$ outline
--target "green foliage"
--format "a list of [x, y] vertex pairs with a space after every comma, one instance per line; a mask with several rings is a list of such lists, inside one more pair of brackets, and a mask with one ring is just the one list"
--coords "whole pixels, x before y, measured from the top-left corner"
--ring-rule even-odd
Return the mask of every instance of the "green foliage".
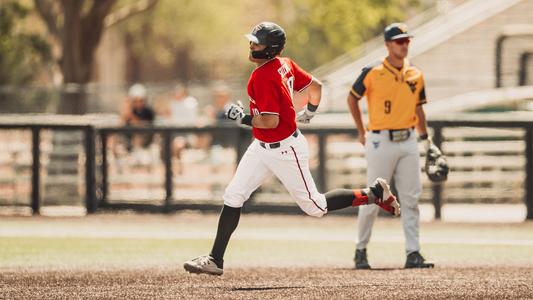
[[[155, 63], [162, 68], [175, 68], [175, 76], [186, 80], [197, 79], [220, 79], [245, 78], [253, 66], [247, 61], [248, 46], [243, 34], [249, 31], [256, 23], [267, 20], [276, 22], [286, 29], [288, 37], [285, 55], [290, 56], [307, 69], [313, 69], [360, 45], [365, 41], [381, 32], [386, 24], [395, 21], [403, 21], [408, 13], [420, 6], [419, 0], [333, 0], [329, 1], [317, 0], [274, 0], [263, 2], [248, 0], [205, 1], [180, 0], [160, 0], [155, 9], [149, 13], [140, 15], [130, 19], [121, 29], [133, 38], [132, 52], [139, 60], [151, 66]], [[188, 70], [180, 73], [179, 68]]]
[[44, 38], [36, 34], [24, 32], [21, 28], [20, 24], [29, 13], [29, 8], [15, 0], [7, 0], [0, 3], [0, 85], [15, 85], [24, 84], [30, 82], [37, 73], [37, 70], [52, 59], [50, 46]]
[[155, 9], [147, 13], [136, 16], [128, 20], [121, 29], [132, 38], [131, 51], [142, 61], [148, 64], [154, 62], [162, 67], [175, 68], [174, 75], [183, 79], [214, 78], [231, 69], [236, 63], [240, 67], [246, 62], [247, 52], [247, 43], [242, 35], [249, 30], [250, 25], [245, 20], [242, 1], [238, 0], [214, 1], [168, 0], [160, 0]]
[[[284, 55], [290, 56], [306, 69], [313, 69], [357, 47], [370, 38], [380, 33], [387, 23], [404, 20], [407, 14], [420, 7], [421, 0], [276, 0], [267, 1], [239, 0], [196, 1], [192, 0], [159, 0], [154, 8], [129, 18], [117, 27], [124, 34], [132, 57], [143, 65], [140, 70], [151, 69], [154, 76], [140, 79], [151, 81], [180, 78], [184, 80], [207, 79], [245, 79], [254, 66], [247, 61], [248, 46], [243, 34], [249, 31], [257, 23], [265, 20], [277, 22], [287, 30], [288, 40]], [[31, 12], [29, 1], [3, 0], [0, 4], [0, 85], [24, 84], [30, 82], [44, 65], [52, 61], [50, 45], [41, 35], [25, 31], [23, 25]], [[132, 0], [120, 0], [117, 7], [127, 6], [137, 1]]]
[[333, 0], [329, 1], [315, 0], [294, 0], [294, 7], [296, 18], [292, 24], [286, 28], [289, 39], [286, 54], [300, 61], [304, 67], [315, 68], [350, 50], [355, 48], [371, 38], [381, 33], [384, 27], [390, 23], [405, 20], [408, 9], [419, 5], [419, 1], [407, 0], [360, 0], [356, 1], [348, 0]]

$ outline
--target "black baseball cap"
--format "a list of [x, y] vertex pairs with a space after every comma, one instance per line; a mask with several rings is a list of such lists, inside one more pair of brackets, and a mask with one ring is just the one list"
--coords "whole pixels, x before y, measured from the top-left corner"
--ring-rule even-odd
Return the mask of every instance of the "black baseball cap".
[[403, 38], [411, 38], [414, 36], [410, 34], [409, 35], [408, 30], [406, 24], [402, 23], [392, 23], [385, 28], [384, 33], [384, 37], [385, 41], [390, 41]]

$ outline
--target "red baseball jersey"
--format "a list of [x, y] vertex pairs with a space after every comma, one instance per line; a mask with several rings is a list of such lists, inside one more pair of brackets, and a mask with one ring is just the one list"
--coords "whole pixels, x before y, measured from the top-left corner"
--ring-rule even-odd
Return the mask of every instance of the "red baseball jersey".
[[296, 114], [293, 103], [293, 91], [303, 91], [312, 81], [312, 76], [290, 59], [283, 57], [276, 57], [271, 60], [256, 68], [252, 73], [249, 80], [247, 88], [250, 102], [250, 111], [252, 116], [263, 114], [274, 114], [279, 115], [279, 125], [275, 128], [269, 129], [253, 128], [253, 133], [255, 138], [261, 141], [269, 143], [280, 141], [290, 136], [297, 129], [295, 117]]

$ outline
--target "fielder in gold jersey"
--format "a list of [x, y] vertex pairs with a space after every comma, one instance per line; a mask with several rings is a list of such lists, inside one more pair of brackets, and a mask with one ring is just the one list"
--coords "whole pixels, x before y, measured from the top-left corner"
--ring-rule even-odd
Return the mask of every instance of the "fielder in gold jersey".
[[[378, 176], [389, 180], [394, 179], [402, 207], [402, 220], [406, 242], [406, 268], [427, 268], [435, 266], [425, 261], [420, 253], [419, 234], [419, 215], [418, 200], [421, 194], [419, 152], [414, 128], [423, 140], [428, 139], [425, 114], [422, 105], [427, 102], [422, 71], [410, 64], [407, 58], [409, 44], [412, 37], [407, 31], [406, 24], [395, 23], [386, 27], [384, 31], [385, 44], [389, 55], [381, 61], [364, 69], [353, 85], [348, 98], [348, 104], [359, 133], [359, 141], [365, 146], [367, 163], [367, 180], [370, 185]], [[379, 210], [372, 206], [359, 207], [358, 228], [358, 240], [355, 256], [356, 269], [369, 269], [366, 247], [370, 239], [372, 227]], [[368, 106], [368, 127], [364, 126], [359, 100], [366, 95]]]

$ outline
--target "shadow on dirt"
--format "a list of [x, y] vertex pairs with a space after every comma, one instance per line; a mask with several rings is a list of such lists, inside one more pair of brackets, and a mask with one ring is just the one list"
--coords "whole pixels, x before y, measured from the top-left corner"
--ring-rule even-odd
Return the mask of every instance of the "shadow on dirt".
[[306, 287], [300, 286], [290, 286], [286, 287], [249, 287], [235, 288], [230, 291], [258, 291], [273, 290], [292, 289], [301, 289]]
[[338, 270], [349, 271], [354, 271], [358, 272], [367, 271], [392, 271], [405, 270], [409, 270], [401, 267], [399, 268], [378, 268], [364, 269], [346, 268], [341, 268]]

